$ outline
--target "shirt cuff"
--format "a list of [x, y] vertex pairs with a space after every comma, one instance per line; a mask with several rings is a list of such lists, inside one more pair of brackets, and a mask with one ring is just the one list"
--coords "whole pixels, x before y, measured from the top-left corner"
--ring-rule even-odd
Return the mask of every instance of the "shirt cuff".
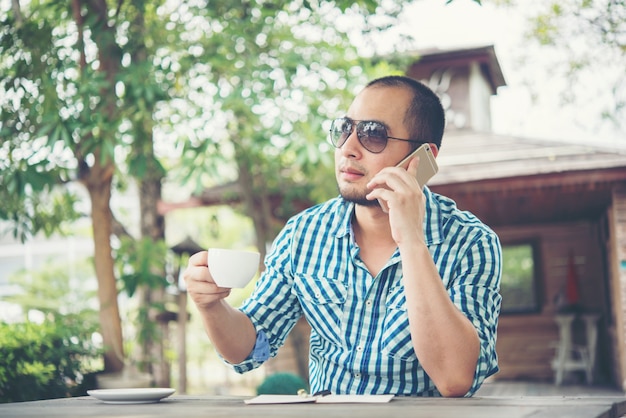
[[263, 362], [270, 358], [270, 349], [269, 342], [265, 333], [261, 330], [257, 332], [256, 342], [252, 354], [252, 359], [256, 362]]

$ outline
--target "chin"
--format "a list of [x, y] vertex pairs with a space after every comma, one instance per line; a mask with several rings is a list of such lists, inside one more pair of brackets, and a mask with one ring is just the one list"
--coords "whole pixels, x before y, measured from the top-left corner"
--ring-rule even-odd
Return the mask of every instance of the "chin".
[[365, 195], [361, 195], [354, 193], [347, 193], [344, 191], [340, 191], [340, 194], [343, 199], [354, 204], [367, 207], [376, 207], [380, 206], [377, 200], [370, 200], [366, 199]]

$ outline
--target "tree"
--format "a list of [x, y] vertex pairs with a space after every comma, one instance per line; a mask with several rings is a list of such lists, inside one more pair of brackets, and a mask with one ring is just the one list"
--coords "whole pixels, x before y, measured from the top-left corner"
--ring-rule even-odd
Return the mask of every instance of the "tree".
[[[116, 285], [111, 254], [112, 213], [109, 204], [115, 167], [114, 152], [120, 120], [115, 95], [111, 94], [121, 66], [120, 47], [116, 44], [114, 28], [110, 25], [107, 6], [104, 1], [88, 2], [73, 1], [70, 6], [54, 2], [33, 3], [26, 16], [14, 1], [12, 12], [4, 15], [1, 37], [2, 71], [1, 84], [5, 99], [2, 103], [2, 152], [7, 158], [2, 170], [2, 200], [10, 203], [4, 217], [18, 222], [23, 227], [19, 235], [23, 240], [38, 230], [54, 231], [53, 225], [37, 223], [50, 218], [39, 214], [39, 201], [50, 204], [53, 213], [61, 213], [75, 201], [68, 190], [60, 190], [55, 187], [75, 179], [84, 185], [90, 196], [95, 255], [94, 259], [100, 306], [100, 324], [106, 351], [104, 357], [106, 370], [121, 370], [123, 366], [122, 339]], [[86, 31], [94, 36], [85, 36]], [[85, 19], [87, 9], [89, 20]]]
[[[626, 0], [585, 0], [539, 1], [492, 0], [496, 3], [510, 8], [516, 13], [522, 13], [527, 16], [528, 22], [527, 36], [531, 47], [533, 43], [541, 49], [551, 51], [549, 61], [545, 66], [552, 80], [559, 79], [563, 81], [561, 88], [561, 102], [566, 106], [584, 108], [590, 102], [600, 102], [600, 116], [619, 130], [626, 129], [626, 80], [623, 75], [626, 67]], [[532, 60], [532, 54], [537, 52], [538, 48], [530, 48], [520, 54], [526, 60]], [[528, 85], [532, 88], [536, 83], [529, 80]], [[602, 80], [601, 86], [596, 82]]]
[[[93, 388], [93, 375], [102, 359], [91, 337], [97, 329], [98, 318], [94, 305], [96, 297], [93, 283], [84, 280], [93, 275], [93, 269], [88, 260], [77, 260], [69, 270], [67, 265], [48, 260], [38, 270], [20, 271], [9, 277], [9, 282], [20, 289], [19, 293], [1, 299], [21, 306], [25, 318], [23, 322], [10, 324], [0, 323], [0, 403], [44, 399], [57, 397], [86, 395], [85, 390]], [[32, 311], [39, 312], [45, 320], [33, 322], [26, 319]]]
[[[194, 124], [208, 127], [203, 131], [176, 130], [169, 133], [183, 145], [174, 175], [183, 182], [196, 181], [196, 189], [232, 181], [242, 202], [241, 210], [253, 219], [257, 246], [262, 253], [284, 218], [295, 212], [293, 201], [303, 200], [309, 203], [334, 192], [334, 188], [324, 187], [318, 185], [332, 185], [329, 153], [320, 151], [329, 148], [321, 139], [327, 135], [322, 128], [324, 120], [338, 113], [353, 88], [365, 79], [370, 64], [359, 56], [347, 37], [335, 25], [343, 13], [356, 16], [360, 4], [366, 12], [375, 8], [376, 2], [337, 2], [339, 9], [328, 3], [272, 1], [261, 3], [242, 1], [219, 4], [197, 11], [204, 18], [198, 21], [196, 13], [180, 13], [179, 18], [189, 30], [190, 49], [196, 53], [183, 84], [190, 87], [188, 94], [193, 100], [186, 103], [187, 108], [177, 110], [194, 116]], [[273, 213], [276, 205], [270, 199], [278, 194], [284, 199], [281, 213]]]

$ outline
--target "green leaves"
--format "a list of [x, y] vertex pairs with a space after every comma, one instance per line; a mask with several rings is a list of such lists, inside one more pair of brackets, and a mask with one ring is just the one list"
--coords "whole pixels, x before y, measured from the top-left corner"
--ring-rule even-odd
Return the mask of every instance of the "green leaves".
[[[626, 65], [626, 0], [562, 0], [552, 1], [534, 2], [529, 20], [528, 38], [537, 42], [543, 49], [547, 50], [545, 68], [549, 70], [550, 78], [559, 80], [563, 86], [559, 95], [563, 105], [573, 105], [572, 110], [584, 112], [589, 117], [588, 110], [594, 106], [599, 106], [598, 115], [605, 118], [611, 130], [623, 130], [626, 126], [626, 100], [623, 93], [626, 86], [626, 82], [623, 76]], [[599, 125], [604, 124], [594, 122], [593, 132], [603, 132]], [[583, 81], [592, 79], [603, 80], [597, 84]], [[536, 79], [531, 81], [530, 85], [538, 84]], [[518, 8], [527, 7], [519, 2]], [[536, 60], [534, 54], [531, 59]]]
[[134, 240], [130, 238], [122, 238], [120, 247], [116, 252], [115, 260], [120, 272], [119, 277], [122, 285], [122, 289], [128, 296], [132, 297], [140, 286], [145, 286], [151, 289], [160, 289], [166, 287], [169, 283], [162, 273], [164, 260], [166, 260], [167, 252], [167, 247], [163, 241], [153, 241], [149, 238], [145, 238], [138, 240]]
[[84, 395], [85, 388], [80, 385], [76, 386], [81, 378], [93, 371], [90, 366], [99, 352], [91, 342], [90, 329], [68, 317], [67, 320], [61, 318], [57, 321], [48, 321], [38, 324], [28, 322], [13, 324], [0, 323], [0, 403], [15, 402], [64, 397], [71, 394]]
[[[82, 318], [83, 323], [93, 326], [97, 323], [96, 314], [92, 307], [97, 303], [95, 291], [93, 287], [94, 281], [94, 270], [92, 260], [85, 258], [72, 263], [69, 269], [67, 264], [54, 259], [44, 260], [39, 269], [27, 271], [20, 271], [12, 275], [9, 279], [9, 283], [20, 290], [13, 295], [3, 296], [3, 300], [19, 305], [24, 312], [35, 310], [42, 312], [49, 318], [72, 314]], [[70, 244], [71, 240], [64, 240], [59, 243], [64, 246]], [[76, 242], [82, 242], [79, 238]]]
[[[1, 129], [0, 158], [0, 197], [3, 203], [0, 213], [0, 219], [9, 221], [14, 235], [22, 240], [41, 231], [47, 234], [62, 230], [64, 224], [76, 218], [76, 210], [68, 206], [74, 203], [70, 193], [56, 190], [76, 179], [78, 166], [85, 168], [97, 163], [107, 164], [113, 161], [119, 136], [117, 132], [120, 121], [115, 119], [110, 100], [103, 99], [103, 91], [114, 91], [110, 83], [97, 65], [82, 66], [78, 58], [82, 52], [74, 39], [77, 35], [66, 6], [55, 2], [43, 1], [21, 6], [22, 25], [3, 25], [0, 34], [0, 124]], [[7, 22], [15, 20], [12, 12], [3, 11]], [[100, 68], [109, 65], [101, 61]]]

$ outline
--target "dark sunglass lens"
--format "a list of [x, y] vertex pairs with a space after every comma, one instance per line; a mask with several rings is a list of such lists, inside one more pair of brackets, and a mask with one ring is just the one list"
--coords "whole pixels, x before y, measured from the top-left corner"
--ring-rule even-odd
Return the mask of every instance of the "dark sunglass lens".
[[374, 121], [363, 121], [358, 124], [357, 129], [357, 135], [362, 145], [368, 150], [373, 153], [379, 153], [383, 151], [387, 143], [387, 132], [385, 127], [381, 123]]
[[338, 118], [333, 121], [331, 128], [330, 135], [332, 143], [337, 147], [341, 147], [345, 142], [349, 136], [352, 130], [352, 123], [349, 119], [345, 118]]

